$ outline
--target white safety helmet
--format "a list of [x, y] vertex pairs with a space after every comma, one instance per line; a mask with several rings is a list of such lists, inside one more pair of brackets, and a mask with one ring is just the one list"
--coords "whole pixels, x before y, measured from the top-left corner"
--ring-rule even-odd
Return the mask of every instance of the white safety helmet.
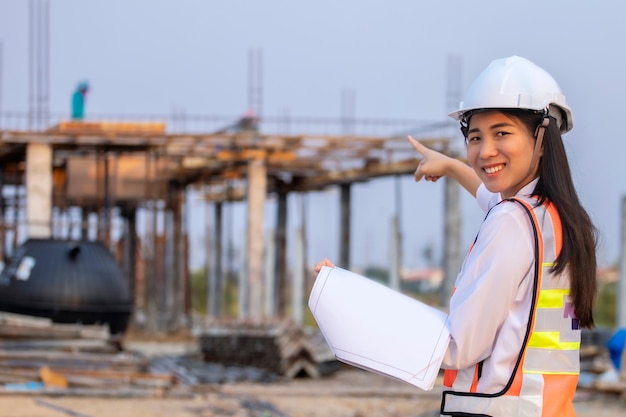
[[517, 56], [493, 60], [476, 79], [470, 87], [458, 110], [449, 114], [454, 120], [463, 121], [467, 112], [480, 109], [522, 109], [538, 111], [546, 111], [556, 119], [561, 132], [565, 133], [573, 128], [573, 122], [571, 110], [567, 105], [565, 96], [554, 78], [544, 70], [527, 59]]

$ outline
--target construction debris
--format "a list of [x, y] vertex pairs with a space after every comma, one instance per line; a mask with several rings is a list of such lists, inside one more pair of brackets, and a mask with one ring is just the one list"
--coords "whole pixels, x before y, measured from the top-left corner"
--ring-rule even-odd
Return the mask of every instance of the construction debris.
[[0, 312], [0, 394], [11, 394], [63, 396], [135, 397], [190, 396], [202, 386], [241, 381], [272, 382], [278, 379], [302, 376], [318, 378], [338, 369], [338, 364], [321, 335], [305, 329], [289, 321], [274, 321], [256, 324], [236, 321], [224, 321], [204, 327], [198, 337], [200, 348], [195, 355], [162, 355], [149, 356], [134, 350], [125, 350], [119, 335], [110, 335], [107, 326], [54, 323], [48, 319]]
[[[187, 397], [218, 384], [246, 381], [266, 383], [299, 377], [321, 378], [342, 368], [319, 331], [303, 327], [287, 319], [248, 321], [229, 319], [214, 320], [199, 324], [194, 332], [198, 348], [191, 354], [167, 354], [164, 349], [157, 355], [149, 356], [136, 349], [125, 350], [119, 335], [111, 335], [107, 326], [53, 323], [50, 319], [0, 312], [0, 395], [92, 396], [105, 397]], [[612, 367], [605, 344], [606, 335], [596, 332], [585, 332], [581, 349], [581, 371], [579, 389], [626, 396], [626, 371], [622, 367], [621, 374]]]
[[142, 397], [149, 396], [161, 396], [176, 385], [177, 381], [173, 373], [154, 373], [149, 368], [150, 364], [147, 358], [140, 355], [123, 352], [116, 337], [111, 336], [107, 326], [54, 323], [49, 319], [2, 312], [0, 316], [0, 385], [0, 394], [16, 394], [77, 395]]
[[324, 341], [320, 341], [319, 334], [308, 332], [303, 328], [290, 320], [277, 320], [259, 322], [245, 321], [215, 321], [209, 324], [199, 332], [198, 337], [201, 351], [205, 361], [240, 366], [254, 366], [259, 368], [273, 370], [283, 377], [292, 378], [303, 374], [312, 378], [319, 378], [330, 370], [336, 369], [336, 359]]
[[71, 324], [65, 324], [53, 323], [51, 319], [39, 317], [35, 317], [5, 312], [0, 313], [0, 337], [2, 343], [9, 344], [14, 341], [20, 342], [24, 340], [43, 339], [88, 339], [105, 342], [110, 339], [110, 333], [107, 326], [95, 325], [87, 326]]

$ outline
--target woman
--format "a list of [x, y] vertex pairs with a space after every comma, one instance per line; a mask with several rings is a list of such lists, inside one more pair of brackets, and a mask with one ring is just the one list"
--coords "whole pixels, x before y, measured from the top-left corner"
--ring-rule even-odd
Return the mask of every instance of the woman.
[[[461, 129], [466, 141], [467, 159], [471, 167], [425, 147], [413, 139], [408, 139], [423, 157], [414, 178], [434, 181], [446, 175], [458, 181], [473, 195], [487, 214], [458, 275], [450, 302], [449, 320], [451, 340], [442, 365], [445, 370], [441, 414], [448, 416], [488, 415], [493, 416], [574, 416], [573, 400], [579, 373], [580, 328], [593, 326], [592, 309], [596, 291], [595, 230], [575, 191], [561, 135], [573, 128], [572, 114], [556, 81], [545, 71], [526, 59], [514, 56], [493, 61], [473, 83], [459, 109], [449, 115], [461, 123]], [[325, 260], [316, 265], [316, 270], [332, 263]]]

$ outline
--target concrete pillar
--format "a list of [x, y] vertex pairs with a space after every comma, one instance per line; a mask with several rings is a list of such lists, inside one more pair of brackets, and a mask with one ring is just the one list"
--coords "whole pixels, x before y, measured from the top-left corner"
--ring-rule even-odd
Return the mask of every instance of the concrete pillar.
[[304, 312], [303, 308], [304, 304], [305, 267], [305, 240], [304, 225], [296, 230], [295, 248], [293, 277], [292, 288], [292, 318], [296, 323], [301, 324], [304, 322]]
[[172, 212], [173, 229], [173, 261], [172, 259], [174, 297], [173, 326], [175, 331], [186, 325], [188, 318], [186, 308], [186, 293], [188, 285], [188, 277], [186, 265], [187, 261], [186, 244], [186, 236], [184, 224], [185, 197], [186, 195], [184, 187], [177, 187], [174, 191]]
[[390, 235], [390, 259], [389, 282], [389, 287], [399, 292], [401, 288], [400, 279], [400, 236], [399, 217], [398, 215], [394, 215], [391, 220]]
[[144, 308], [146, 316], [146, 329], [151, 333], [155, 333], [158, 329], [158, 306], [157, 302], [159, 298], [157, 272], [158, 274], [157, 261], [157, 222], [157, 202], [154, 200], [147, 200], [145, 208], [145, 215], [146, 221], [145, 230], [144, 255], [143, 259], [144, 267]]
[[134, 300], [136, 299], [137, 277], [137, 258], [138, 240], [136, 216], [137, 211], [135, 206], [124, 211], [123, 215], [126, 220], [125, 225], [125, 231], [124, 238], [125, 242], [124, 247], [124, 270], [128, 280]]
[[155, 232], [153, 235], [153, 251], [155, 271], [154, 278], [155, 300], [155, 319], [156, 327], [155, 332], [160, 333], [166, 331], [166, 324], [168, 312], [166, 305], [168, 287], [166, 283], [167, 271], [167, 242], [165, 233], [166, 229], [167, 214], [164, 200], [159, 200], [155, 202], [156, 206], [155, 210], [154, 227]]
[[[23, 200], [21, 191], [23, 187], [13, 186], [13, 197], [12, 207], [13, 213], [19, 213], [26, 204]], [[10, 257], [15, 252], [19, 245], [20, 241], [20, 230], [19, 223], [17, 217], [14, 217], [12, 234], [13, 234], [12, 238], [11, 249], [9, 255]]]
[[80, 231], [80, 235], [81, 239], [85, 240], [89, 240], [89, 222], [90, 214], [87, 208], [81, 208], [80, 215], [79, 213], [80, 221], [80, 226], [79, 224]]
[[208, 316], [212, 318], [220, 317], [222, 312], [222, 295], [223, 290], [222, 284], [223, 280], [222, 267], [222, 247], [223, 203], [218, 201], [214, 205], [214, 232], [213, 239], [209, 239], [210, 229], [207, 225], [205, 229], [207, 234], [207, 271], [209, 279], [208, 292], [208, 303], [207, 308]]
[[351, 241], [350, 243], [351, 229], [350, 225], [351, 209], [351, 184], [340, 184], [340, 251], [339, 266], [345, 269], [350, 269], [350, 249]]
[[265, 317], [274, 317], [276, 312], [276, 272], [274, 267], [276, 258], [275, 254], [276, 250], [274, 232], [270, 232], [266, 237], [264, 257], [265, 261], [265, 279], [264, 284], [265, 288], [264, 307], [264, 311]]
[[109, 155], [105, 152], [98, 152], [99, 161], [102, 165], [102, 185], [101, 206], [98, 215], [99, 219], [98, 228], [98, 239], [104, 243], [106, 247], [111, 247], [111, 214], [112, 202], [110, 186], [110, 160]]
[[276, 311], [278, 315], [284, 317], [287, 313], [289, 289], [287, 278], [287, 199], [288, 193], [282, 189], [278, 191], [277, 213], [275, 237], [275, 259], [274, 270], [276, 275], [275, 288], [273, 289], [277, 302]]
[[448, 308], [450, 298], [453, 292], [454, 284], [462, 262], [461, 247], [461, 228], [460, 185], [455, 181], [445, 177], [444, 216], [444, 257], [443, 261], [444, 277], [440, 294], [440, 305]]
[[52, 181], [52, 158], [53, 154], [51, 145], [40, 143], [30, 143], [27, 145], [26, 166], [26, 176], [27, 198], [26, 196], [28, 237], [31, 238], [42, 238], [46, 239], [51, 237], [52, 201], [53, 182]]
[[391, 288], [397, 291], [401, 291], [401, 277], [400, 277], [403, 259], [402, 254], [402, 233], [401, 229], [402, 209], [402, 196], [401, 177], [397, 174], [394, 178], [395, 188], [395, 214], [391, 221], [391, 229], [390, 260], [389, 284]]
[[177, 233], [176, 232], [176, 209], [173, 205], [172, 195], [170, 194], [168, 204], [172, 206], [166, 208], [163, 213], [163, 233], [162, 237], [163, 247], [163, 251], [162, 298], [163, 303], [161, 307], [163, 321], [161, 330], [170, 331], [175, 331], [177, 328], [177, 317], [178, 307], [177, 303], [178, 285], [178, 278], [176, 264], [176, 253], [175, 253]]
[[263, 276], [264, 271], [263, 264], [263, 250], [264, 240], [263, 236], [264, 216], [264, 210], [267, 188], [267, 167], [264, 160], [258, 159], [254, 159], [249, 162], [248, 167], [248, 188], [247, 192], [248, 200], [247, 212], [248, 220], [248, 230], [246, 242], [247, 246], [247, 277], [249, 284], [249, 314], [254, 318], [263, 318], [263, 298], [265, 294]]
[[249, 289], [248, 270], [247, 263], [244, 264], [244, 260], [248, 259], [247, 255], [248, 247], [246, 240], [248, 235], [245, 231], [242, 238], [243, 243], [241, 252], [240, 263], [243, 267], [239, 269], [238, 280], [238, 318], [243, 319], [248, 318], [250, 314], [249, 305]]

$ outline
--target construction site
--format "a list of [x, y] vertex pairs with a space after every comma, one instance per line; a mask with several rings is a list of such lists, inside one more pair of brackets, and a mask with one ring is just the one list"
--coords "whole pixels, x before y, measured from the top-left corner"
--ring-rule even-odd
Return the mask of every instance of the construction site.
[[[315, 408], [320, 414], [297, 414], [307, 410], [307, 398], [332, 395], [335, 406], [380, 415], [432, 415], [439, 401], [438, 390], [420, 394], [406, 385], [338, 363], [308, 316], [306, 302], [314, 277], [306, 256], [306, 235], [293, 245], [301, 252], [289, 264], [287, 260], [286, 201], [290, 193], [305, 193], [332, 187], [340, 188], [342, 265], [349, 265], [351, 185], [379, 177], [412, 175], [419, 161], [404, 138], [360, 135], [265, 134], [259, 120], [240, 120], [233, 124], [250, 128], [204, 133], [171, 133], [168, 122], [125, 122], [59, 120], [42, 129], [2, 129], [2, 251], [4, 259], [2, 299], [1, 362], [2, 402], [16, 395], [20, 409], [67, 413], [86, 408], [84, 397], [103, 398], [103, 411], [109, 406], [105, 398], [116, 398], [137, 416], [136, 406], [151, 409], [143, 401], [173, 399], [192, 416], [192, 410], [214, 416], [243, 409], [250, 415], [332, 415], [336, 410]], [[200, 226], [215, 233], [207, 250], [209, 265], [206, 313], [192, 311], [190, 270], [187, 263], [189, 246], [184, 220], [186, 193], [190, 189], [200, 192], [205, 203], [214, 207], [212, 224]], [[227, 279], [223, 250], [223, 206], [242, 200], [247, 203], [246, 261], [236, 279], [235, 309], [225, 306]], [[459, 253], [460, 242], [452, 220], [459, 217], [458, 186], [446, 186], [448, 206], [448, 248]], [[606, 364], [603, 352], [591, 342], [586, 351], [590, 371], [598, 372]], [[423, 137], [420, 141], [446, 153], [449, 141], [447, 137]], [[278, 227], [272, 237], [263, 235], [265, 216], [274, 216]], [[263, 209], [269, 194], [276, 197], [278, 210], [272, 214]], [[194, 408], [183, 401], [199, 395], [202, 399]], [[63, 399], [56, 401], [41, 398], [41, 394]]]
[[[381, 179], [412, 178], [421, 157], [406, 139], [408, 133], [428, 147], [458, 158], [456, 125], [435, 122], [418, 124], [413, 120], [356, 118], [351, 91], [343, 92], [341, 118], [270, 117], [263, 113], [262, 50], [248, 50], [246, 111], [233, 116], [196, 115], [183, 113], [145, 117], [90, 114], [88, 105], [57, 114], [49, 110], [49, 2], [30, 1], [29, 108], [27, 112], [0, 110], [0, 416], [150, 416], [166, 413], [173, 416], [370, 416], [423, 417], [439, 415], [441, 380], [433, 391], [421, 392], [405, 383], [346, 365], [335, 358], [306, 307], [315, 277], [308, 249], [307, 212], [301, 203], [302, 226], [290, 224], [294, 198], [333, 189], [338, 200], [337, 264], [350, 269], [353, 243], [350, 217], [358, 210], [351, 197], [354, 186]], [[622, 416], [626, 392], [626, 373], [611, 381], [597, 378], [611, 368], [605, 332], [586, 333], [581, 352], [586, 380], [582, 378], [576, 405], [578, 416]], [[430, 291], [428, 302], [444, 310], [465, 251], [461, 234], [461, 189], [456, 182], [444, 180], [443, 250], [436, 291]], [[399, 291], [404, 284], [400, 216], [398, 207], [392, 223], [386, 284]], [[456, 101], [460, 82], [458, 57], [449, 58], [448, 101]], [[192, 232], [202, 235], [202, 269], [191, 269]], [[232, 205], [244, 205], [244, 236], [232, 236]], [[190, 197], [201, 202], [203, 224], [191, 222]], [[2, 85], [2, 45], [0, 41], [0, 92]], [[87, 95], [87, 83], [76, 87]], [[240, 239], [241, 247], [233, 248], [234, 239]]]

